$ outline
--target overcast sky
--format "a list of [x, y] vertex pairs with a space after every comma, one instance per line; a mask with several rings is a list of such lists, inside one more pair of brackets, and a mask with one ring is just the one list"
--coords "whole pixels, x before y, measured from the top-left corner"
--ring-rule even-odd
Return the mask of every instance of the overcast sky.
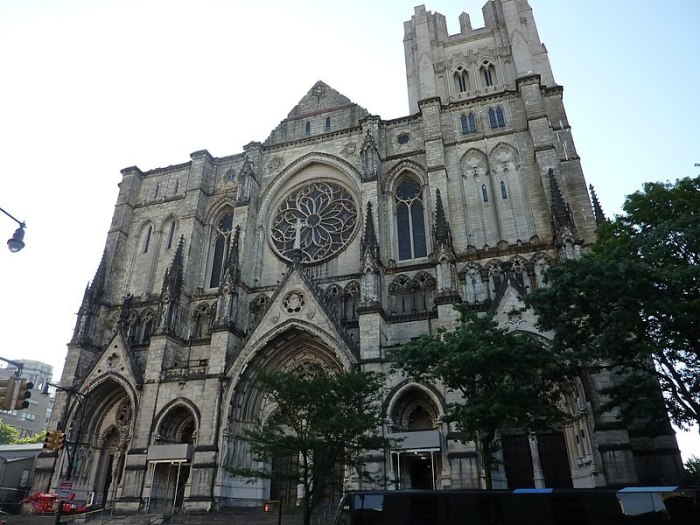
[[[316, 0], [239, 2], [234, 0], [0, 0], [0, 147], [3, 153], [0, 175], [0, 206], [27, 223], [26, 249], [16, 254], [0, 250], [0, 300], [1, 357], [16, 359], [36, 359], [52, 364], [58, 380], [82, 295], [101, 258], [123, 168], [136, 165], [144, 171], [188, 161], [190, 153], [205, 148], [214, 156], [236, 154], [250, 141], [262, 141], [318, 79], [385, 120], [408, 114], [403, 48], [403, 22], [410, 19], [418, 0], [355, 0], [351, 3]], [[700, 1], [605, 0], [571, 1], [530, 0], [541, 39], [548, 49], [556, 81], [564, 86], [564, 102], [587, 180], [594, 185], [607, 216], [620, 212], [625, 195], [640, 189], [644, 181], [669, 180], [698, 174], [699, 70]], [[482, 27], [481, 0], [437, 0], [426, 2], [426, 8], [446, 15], [450, 33], [458, 32], [458, 16], [463, 10], [471, 14], [473, 27]], [[700, 440], [697, 433], [683, 436], [683, 449], [700, 455]], [[0, 216], [0, 241], [10, 237], [16, 227], [10, 219]]]

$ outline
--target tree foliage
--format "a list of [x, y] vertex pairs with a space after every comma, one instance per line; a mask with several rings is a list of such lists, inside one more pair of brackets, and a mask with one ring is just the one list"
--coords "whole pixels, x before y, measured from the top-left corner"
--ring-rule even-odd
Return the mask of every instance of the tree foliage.
[[35, 434], [31, 436], [26, 437], [17, 439], [14, 443], [17, 444], [31, 444], [44, 443], [46, 436], [46, 430]]
[[481, 316], [460, 305], [461, 323], [453, 330], [440, 329], [435, 335], [426, 334], [407, 344], [393, 354], [395, 366], [417, 381], [441, 383], [450, 389], [461, 393], [465, 401], [449, 404], [444, 420], [452, 423], [470, 439], [477, 438], [484, 463], [487, 488], [491, 488], [490, 472], [494, 462], [492, 444], [498, 432], [502, 435], [515, 432], [548, 430], [570, 417], [562, 410], [561, 403], [564, 390], [574, 378], [575, 370], [568, 367], [567, 362], [554, 355], [548, 347], [530, 335], [515, 333], [499, 328], [492, 312]]
[[687, 480], [690, 485], [700, 486], [700, 457], [692, 455], [684, 464], [685, 469], [687, 476]]
[[[367, 481], [375, 479], [366, 467], [365, 457], [369, 450], [382, 450], [389, 442], [376, 432], [382, 427], [381, 396], [384, 379], [381, 374], [370, 372], [345, 372], [331, 374], [316, 366], [307, 377], [301, 377], [291, 372], [259, 373], [256, 386], [261, 389], [275, 408], [265, 421], [245, 431], [241, 437], [249, 443], [254, 458], [260, 466], [256, 468], [230, 468], [230, 473], [251, 479], [267, 478], [284, 480], [302, 486], [301, 506], [304, 516], [304, 523], [308, 525], [312, 511], [323, 501], [328, 491], [333, 485], [342, 490], [342, 467], [350, 468], [362, 479]], [[275, 458], [291, 458], [299, 460], [283, 464], [273, 470], [272, 463]]]
[[0, 444], [11, 444], [16, 443], [19, 437], [19, 433], [17, 429], [1, 421], [0, 422]]
[[583, 363], [609, 367], [618, 373], [615, 386], [607, 390], [613, 405], [621, 406], [625, 418], [647, 417], [654, 413], [663, 418], [658, 391], [660, 385], [667, 409], [675, 423], [681, 426], [700, 422], [700, 177], [680, 179], [674, 183], [646, 183], [643, 191], [628, 196], [623, 207], [625, 213], [599, 228], [597, 240], [591, 252], [576, 260], [566, 261], [548, 272], [549, 287], [539, 289], [528, 297], [538, 316], [540, 329], [554, 331], [554, 348], [560, 351], [573, 351]]

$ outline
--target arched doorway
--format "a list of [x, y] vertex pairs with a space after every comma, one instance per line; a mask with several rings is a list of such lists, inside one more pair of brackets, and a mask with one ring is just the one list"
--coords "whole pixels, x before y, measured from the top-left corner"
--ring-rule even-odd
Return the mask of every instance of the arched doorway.
[[[64, 450], [63, 460], [59, 465], [61, 478], [67, 478], [69, 470], [76, 500], [88, 500], [96, 505], [105, 507], [114, 503], [120, 494], [126, 453], [132, 433], [134, 407], [132, 398], [118, 378], [108, 376], [100, 379], [92, 390], [71, 398], [72, 403], [67, 408], [68, 417], [66, 425], [67, 433], [67, 444]], [[70, 462], [71, 468], [66, 468]]]
[[397, 448], [391, 451], [391, 463], [394, 487], [398, 489], [439, 489], [439, 474], [441, 470], [442, 461], [440, 433], [438, 429], [439, 409], [433, 397], [424, 389], [416, 385], [410, 385], [399, 392], [395, 401], [390, 408], [391, 432], [390, 437], [400, 440]]
[[[227, 426], [224, 432], [226, 450], [223, 461], [224, 467], [243, 470], [252, 466], [252, 457], [247, 442], [239, 437], [245, 429], [256, 426], [273, 412], [274, 405], [256, 385], [255, 377], [259, 371], [274, 372], [287, 371], [303, 378], [318, 367], [331, 373], [343, 370], [343, 366], [334, 349], [320, 337], [296, 325], [292, 325], [269, 340], [234, 377], [235, 381], [230, 403]], [[289, 481], [292, 476], [284, 475], [295, 471], [300, 457], [287, 456], [271, 457], [267, 467], [271, 472], [271, 479], [257, 482], [255, 486], [255, 499], [280, 501], [284, 506], [295, 506], [300, 495], [296, 481]], [[250, 482], [242, 478], [229, 479], [227, 481], [233, 492], [252, 494]], [[330, 501], [337, 501], [341, 492], [330, 487], [326, 498]], [[343, 467], [338, 467], [338, 479], [343, 480]]]
[[148, 456], [150, 485], [145, 489], [148, 496], [148, 507], [150, 511], [172, 511], [183, 506], [185, 499], [190, 474], [192, 454], [192, 447], [196, 440], [197, 428], [197, 420], [189, 405], [178, 403], [169, 408], [157, 423], [153, 444], [149, 447]]

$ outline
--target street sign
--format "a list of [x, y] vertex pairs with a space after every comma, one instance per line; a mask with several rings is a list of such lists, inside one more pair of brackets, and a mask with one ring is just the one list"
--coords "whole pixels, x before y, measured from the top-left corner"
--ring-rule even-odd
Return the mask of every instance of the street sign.
[[69, 498], [72, 491], [73, 485], [73, 481], [67, 480], [62, 480], [59, 485], [57, 492], [59, 499], [64, 500]]

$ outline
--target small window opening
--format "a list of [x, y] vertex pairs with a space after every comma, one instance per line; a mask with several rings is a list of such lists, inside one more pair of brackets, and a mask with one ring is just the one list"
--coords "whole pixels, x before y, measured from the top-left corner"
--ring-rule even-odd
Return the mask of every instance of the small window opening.
[[482, 187], [482, 194], [483, 202], [488, 202], [488, 194], [487, 189], [485, 184], [483, 184]]
[[174, 237], [175, 229], [175, 222], [171, 223], [171, 224], [169, 232], [168, 237], [167, 249], [171, 249]]
[[149, 248], [152, 231], [152, 226], [149, 226], [146, 236], [143, 253], [147, 253]]
[[307, 121], [305, 125], [305, 133], [307, 136], [310, 135], [311, 131], [311, 126], [310, 122]]
[[507, 193], [506, 186], [504, 181], [500, 181], [500, 187], [501, 195], [502, 199], [507, 199]]
[[504, 113], [501, 107], [499, 105], [496, 110], [496, 115], [497, 123], [498, 127], [504, 127], [505, 125]]
[[494, 66], [492, 64], [484, 63], [482, 69], [484, 80], [485, 86], [488, 87], [494, 86], [496, 78]]
[[462, 134], [476, 133], [477, 130], [476, 125], [475, 117], [472, 111], [468, 116], [463, 114], [460, 118], [462, 131]]
[[330, 131], [331, 129], [331, 119], [330, 117], [326, 117], [325, 122], [325, 129], [326, 131]]

